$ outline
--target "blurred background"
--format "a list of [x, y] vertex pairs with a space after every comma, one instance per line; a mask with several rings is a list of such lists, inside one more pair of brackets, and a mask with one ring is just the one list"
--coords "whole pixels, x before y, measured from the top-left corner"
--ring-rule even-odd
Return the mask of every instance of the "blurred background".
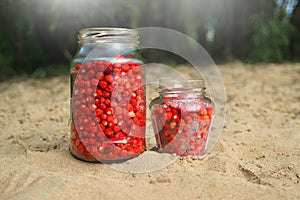
[[[78, 0], [0, 0], [0, 79], [4, 80], [16, 75], [42, 77], [69, 72], [68, 65], [77, 48], [77, 34], [79, 29], [89, 27], [123, 27], [132, 28], [152, 26], [168, 28], [183, 32], [198, 41], [218, 64], [238, 60], [249, 63], [264, 62], [300, 62], [300, 3], [294, 0], [190, 0]], [[163, 52], [148, 51], [143, 53], [145, 57], [177, 64], [185, 63], [178, 56]]]

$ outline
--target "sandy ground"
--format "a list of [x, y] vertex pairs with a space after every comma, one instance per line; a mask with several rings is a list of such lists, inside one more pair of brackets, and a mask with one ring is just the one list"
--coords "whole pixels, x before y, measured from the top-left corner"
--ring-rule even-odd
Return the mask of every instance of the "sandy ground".
[[[194, 160], [190, 158], [179, 159], [167, 167], [153, 172], [137, 174], [117, 171], [106, 165], [95, 163], [86, 163], [73, 158], [68, 151], [69, 131], [68, 125], [69, 111], [69, 82], [68, 77], [59, 77], [41, 80], [11, 81], [0, 84], [0, 199], [300, 199], [300, 65], [292, 64], [272, 65], [274, 64], [252, 66], [239, 63], [232, 63], [224, 66], [219, 66], [227, 92], [227, 114], [223, 131], [218, 143], [209, 155], [202, 160]], [[181, 66], [177, 68], [190, 74], [189, 67]]]

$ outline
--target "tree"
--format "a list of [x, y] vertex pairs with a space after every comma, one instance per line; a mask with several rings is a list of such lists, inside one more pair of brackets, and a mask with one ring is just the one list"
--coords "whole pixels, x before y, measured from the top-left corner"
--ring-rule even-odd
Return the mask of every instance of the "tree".
[[278, 7], [275, 1], [266, 1], [260, 1], [261, 4], [260, 11], [253, 15], [252, 14], [251, 20], [254, 30], [253, 34], [250, 41], [248, 61], [253, 62], [280, 62], [286, 59], [288, 55], [289, 46], [290, 44], [289, 39], [293, 31], [293, 27], [290, 23], [286, 13], [282, 14], [282, 8]]
[[291, 50], [291, 57], [296, 60], [299, 61], [300, 61], [300, 3], [298, 0], [298, 2], [292, 13], [291, 22], [291, 24], [295, 27], [295, 31], [294, 31], [290, 41], [291, 45], [290, 52]]
[[[187, 34], [199, 42], [210, 54], [217, 61], [226, 61], [232, 58], [251, 62], [266, 61], [275, 61], [279, 62], [289, 58], [288, 51], [300, 61], [300, 44], [300, 9], [298, 3], [292, 14], [291, 20], [286, 14], [286, 9], [292, 0], [282, 0], [280, 5], [274, 0], [214, 0], [210, 1], [204, 0], [150, 0], [88, 0], [67, 0], [63, 1], [59, 0], [0, 0], [0, 75], [26, 73], [31, 73], [38, 69], [51, 65], [60, 64], [68, 65], [66, 54], [73, 55], [76, 49], [76, 35], [81, 28], [92, 27], [123, 27], [132, 28], [150, 26], [155, 26], [173, 29]], [[182, 61], [173, 56], [159, 52], [152, 55], [178, 62]], [[291, 35], [294, 26], [296, 31]]]

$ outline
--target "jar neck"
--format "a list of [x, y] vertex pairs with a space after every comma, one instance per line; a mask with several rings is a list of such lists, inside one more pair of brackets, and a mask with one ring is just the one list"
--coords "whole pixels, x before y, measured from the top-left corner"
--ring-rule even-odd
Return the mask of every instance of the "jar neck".
[[205, 91], [204, 80], [201, 79], [197, 80], [179, 80], [161, 79], [163, 80], [159, 80], [159, 86], [160, 90], [159, 92], [159, 96], [152, 100], [149, 106], [151, 108], [156, 104], [160, 104], [165, 101], [182, 101], [180, 100], [186, 101], [190, 101], [207, 99], [205, 95]]
[[159, 83], [160, 93], [159, 91], [160, 96], [165, 97], [174, 98], [178, 97], [185, 98], [193, 98], [204, 97], [205, 91], [204, 81], [201, 79], [199, 80], [182, 80], [184, 81], [178, 80], [160, 80]]
[[139, 37], [137, 31], [131, 29], [119, 28], [88, 28], [86, 29], [80, 29], [78, 37], [78, 47], [77, 51], [75, 55], [75, 59], [103, 59], [114, 58], [119, 55], [123, 55], [126, 56], [131, 55], [135, 53], [139, 42]]

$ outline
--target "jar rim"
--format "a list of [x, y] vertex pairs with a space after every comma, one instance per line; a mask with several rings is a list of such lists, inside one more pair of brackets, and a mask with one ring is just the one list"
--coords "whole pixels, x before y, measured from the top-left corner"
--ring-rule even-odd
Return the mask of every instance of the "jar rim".
[[78, 39], [80, 41], [85, 41], [89, 40], [94, 41], [98, 40], [99, 41], [108, 41], [129, 40], [137, 41], [139, 37], [137, 31], [133, 29], [123, 28], [102, 27], [101, 27], [94, 27], [90, 28], [84, 28], [79, 30]]
[[204, 89], [205, 87], [204, 79], [185, 79], [181, 80], [173, 79], [160, 79], [159, 82], [159, 88], [162, 89], [174, 89], [176, 88], [181, 90], [184, 89]]
[[202, 95], [205, 91], [205, 87], [204, 80], [202, 79], [193, 79], [185, 80], [187, 79], [182, 80], [166, 79], [160, 79], [159, 82], [160, 94], [168, 95], [185, 94], [187, 93], [197, 95]]

